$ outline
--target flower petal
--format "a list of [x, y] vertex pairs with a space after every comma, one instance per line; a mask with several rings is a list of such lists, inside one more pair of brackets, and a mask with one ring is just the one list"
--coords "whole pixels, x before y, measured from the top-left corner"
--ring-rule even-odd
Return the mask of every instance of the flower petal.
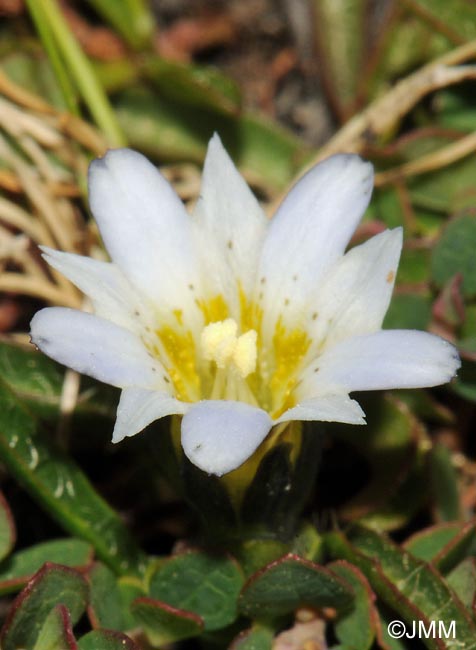
[[300, 389], [306, 394], [322, 395], [343, 392], [401, 388], [431, 387], [450, 381], [460, 366], [460, 360], [455, 347], [442, 338], [423, 332], [411, 330], [384, 330], [372, 334], [353, 337], [342, 342], [327, 351], [307, 368]]
[[340, 154], [331, 157], [311, 169], [291, 190], [284, 200], [271, 221], [268, 234], [264, 244], [259, 270], [259, 291], [263, 293], [262, 305], [265, 317], [272, 327], [281, 313], [284, 319], [294, 319], [308, 301], [318, 281], [344, 251], [369, 202], [373, 183], [373, 167], [355, 155]]
[[112, 259], [134, 285], [148, 295], [165, 312], [171, 313], [178, 309], [197, 316], [198, 310], [195, 304], [195, 296], [188, 286], [196, 287], [198, 269], [192, 237], [191, 222], [183, 204], [171, 186], [143, 155], [128, 149], [110, 150], [104, 157], [91, 163], [89, 171], [90, 204], [106, 247]]
[[160, 363], [150, 357], [140, 339], [132, 333], [106, 320], [90, 314], [71, 309], [57, 307], [40, 310], [31, 321], [31, 339], [43, 352], [57, 361], [77, 371], [118, 387], [137, 386], [155, 388], [164, 382], [163, 375], [164, 371]]
[[131, 331], [138, 331], [138, 322], [137, 311], [143, 312], [145, 308], [141, 303], [136, 289], [132, 287], [120, 270], [113, 264], [74, 254], [57, 251], [46, 247], [41, 247], [45, 259], [50, 265], [61, 273], [92, 300], [95, 314]]
[[184, 414], [190, 406], [188, 404], [181, 402], [165, 392], [160, 392], [153, 390], [146, 390], [139, 388], [127, 388], [122, 391], [121, 396], [117, 410], [117, 416], [112, 439], [113, 444], [119, 442], [125, 438], [132, 436], [138, 433], [151, 423], [160, 418], [173, 414]]
[[353, 424], [365, 424], [365, 414], [361, 408], [357, 401], [351, 399], [346, 395], [328, 395], [330, 396], [312, 398], [303, 400], [296, 406], [288, 410], [275, 421], [279, 423], [293, 420], [304, 421], [315, 421], [338, 422]]
[[265, 438], [272, 426], [272, 421], [266, 412], [260, 409], [241, 402], [206, 400], [193, 405], [185, 415], [182, 421], [182, 445], [185, 453], [191, 462], [207, 473], [220, 476], [237, 468], [249, 458]]
[[374, 332], [380, 329], [390, 301], [402, 246], [403, 231], [400, 227], [391, 231], [387, 230], [373, 237], [363, 244], [355, 247], [343, 256], [329, 271], [317, 289], [312, 311], [309, 315], [308, 330], [318, 345], [327, 349], [347, 337]]
[[255, 197], [227, 154], [217, 134], [215, 134], [209, 144], [203, 172], [200, 197], [194, 212], [195, 231], [197, 239], [197, 249], [202, 253], [202, 266], [205, 290], [210, 298], [221, 294], [231, 309], [231, 315], [239, 322], [239, 310], [240, 304], [239, 287], [249, 296], [253, 287], [261, 248], [268, 222]]

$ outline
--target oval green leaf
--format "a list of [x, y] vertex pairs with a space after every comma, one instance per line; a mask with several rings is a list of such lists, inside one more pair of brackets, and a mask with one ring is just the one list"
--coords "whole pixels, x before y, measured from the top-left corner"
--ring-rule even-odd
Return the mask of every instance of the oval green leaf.
[[62, 604], [67, 608], [73, 625], [78, 621], [85, 609], [88, 597], [88, 586], [86, 581], [80, 573], [68, 567], [54, 564], [46, 564], [32, 579], [25, 588], [17, 597], [12, 605], [0, 637], [0, 644], [3, 650], [16, 650], [20, 648], [33, 648], [49, 614], [57, 605]]
[[77, 646], [72, 629], [70, 616], [67, 608], [60, 603], [53, 608], [46, 618], [41, 628], [33, 650], [77, 650]]
[[335, 623], [335, 633], [337, 638], [347, 650], [370, 650], [376, 638], [379, 628], [379, 618], [375, 603], [376, 597], [363, 573], [355, 566], [343, 560], [339, 560], [328, 565], [331, 570], [351, 585], [355, 594], [353, 609], [343, 612], [337, 619]]
[[202, 552], [189, 552], [173, 557], [162, 565], [150, 579], [150, 593], [151, 597], [177, 608], [192, 612], [204, 619], [205, 630], [212, 630], [219, 629], [233, 622], [237, 616], [237, 599], [244, 581], [242, 572], [236, 562], [227, 556], [206, 554]]
[[126, 630], [121, 594], [118, 585], [116, 576], [108, 567], [101, 563], [94, 563], [89, 569], [86, 575], [90, 586], [90, 600], [88, 610], [88, 615], [93, 628], [103, 628], [119, 630]]
[[355, 594], [350, 584], [328, 569], [296, 555], [289, 554], [274, 562], [252, 576], [244, 586], [239, 599], [239, 608], [241, 613], [251, 618], [263, 619], [275, 617], [291, 613], [301, 606], [318, 607], [333, 607], [340, 612], [351, 605]]
[[151, 644], [155, 646], [159, 646], [181, 640], [200, 635], [204, 626], [203, 619], [195, 613], [177, 608], [158, 600], [150, 598], [137, 598], [130, 607], [137, 624], [141, 625], [145, 632]]
[[93, 547], [83, 540], [73, 539], [59, 539], [45, 542], [17, 552], [0, 565], [0, 595], [21, 589], [36, 572], [47, 562], [64, 565], [75, 568], [83, 568], [90, 564], [93, 558]]
[[476, 626], [470, 614], [448, 586], [434, 567], [414, 557], [407, 551], [401, 549], [387, 537], [365, 528], [357, 527], [348, 541], [341, 533], [330, 533], [327, 538], [329, 551], [336, 557], [344, 558], [356, 565], [366, 576], [372, 587], [385, 604], [398, 614], [397, 618], [412, 626], [414, 621], [422, 621], [426, 628], [434, 621], [442, 621], [447, 630], [453, 622], [456, 629], [456, 638], [440, 638], [434, 635], [424, 640], [429, 650], [457, 650], [463, 647], [467, 650], [476, 649]]

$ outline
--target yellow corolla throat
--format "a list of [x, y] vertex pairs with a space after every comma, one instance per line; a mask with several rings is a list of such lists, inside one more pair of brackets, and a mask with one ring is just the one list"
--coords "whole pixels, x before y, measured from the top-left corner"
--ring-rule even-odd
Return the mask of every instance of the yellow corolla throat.
[[227, 318], [229, 314], [229, 308], [222, 294], [218, 294], [207, 300], [198, 300], [196, 301], [199, 308], [202, 311], [204, 318], [206, 324], [223, 320]]
[[214, 298], [198, 303], [205, 319], [200, 333], [192, 332], [184, 326], [181, 313], [175, 315], [174, 324], [168, 324], [156, 329], [153, 343], [146, 342], [149, 351], [162, 362], [167, 372], [166, 381], [172, 382], [175, 396], [182, 401], [193, 402], [203, 399], [220, 399], [241, 401], [264, 408], [275, 419], [295, 404], [295, 389], [312, 340], [303, 328], [285, 326], [281, 317], [277, 321], [271, 340], [265, 341], [261, 332], [262, 313], [256, 303], [247, 299], [239, 286], [240, 317], [237, 321], [229, 316], [230, 310], [222, 295], [218, 294]]
[[277, 418], [289, 408], [295, 405], [293, 394], [297, 384], [299, 372], [302, 368], [305, 358], [311, 344], [311, 340], [308, 334], [304, 329], [297, 327], [292, 329], [284, 326], [281, 318], [279, 318], [276, 325], [272, 342], [273, 369], [269, 379], [270, 400], [271, 404], [269, 409], [273, 418]]
[[178, 329], [171, 326], [165, 326], [155, 331], [159, 343], [154, 347], [153, 352], [164, 364], [174, 387], [175, 396], [182, 401], [197, 401], [201, 395], [201, 380], [197, 371], [196, 358], [196, 348], [193, 336], [191, 332], [182, 328]]

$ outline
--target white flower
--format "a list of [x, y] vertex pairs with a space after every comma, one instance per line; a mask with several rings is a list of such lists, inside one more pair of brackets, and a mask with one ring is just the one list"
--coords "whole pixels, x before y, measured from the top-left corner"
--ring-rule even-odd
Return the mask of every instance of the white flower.
[[364, 412], [348, 394], [354, 391], [432, 386], [451, 380], [460, 364], [456, 349], [444, 339], [422, 332], [409, 330], [381, 331], [381, 323], [389, 305], [402, 244], [402, 229], [386, 231], [343, 253], [369, 202], [373, 181], [372, 166], [355, 155], [335, 155], [313, 168], [290, 191], [271, 221], [267, 220], [254, 197], [223, 148], [218, 136], [214, 136], [207, 151], [200, 199], [191, 217], [170, 185], [142, 155], [127, 149], [113, 150], [91, 164], [89, 178], [90, 204], [112, 262], [108, 263], [44, 248], [45, 258], [90, 298], [95, 315], [65, 308], [47, 308], [36, 314], [31, 323], [31, 340], [49, 356], [74, 369], [122, 389], [113, 436], [114, 443], [139, 432], [151, 422], [168, 414], [182, 414], [182, 446], [190, 461], [207, 472], [220, 476], [240, 466], [257, 448], [275, 424], [293, 420], [317, 420], [364, 424]]

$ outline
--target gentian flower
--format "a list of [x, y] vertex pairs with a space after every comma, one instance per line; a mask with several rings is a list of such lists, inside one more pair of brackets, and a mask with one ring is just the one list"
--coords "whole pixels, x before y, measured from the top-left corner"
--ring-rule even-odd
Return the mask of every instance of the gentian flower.
[[44, 248], [44, 258], [89, 297], [95, 314], [57, 307], [42, 309], [31, 321], [31, 339], [46, 355], [76, 370], [122, 389], [112, 442], [137, 434], [156, 419], [172, 414], [182, 415], [181, 444], [190, 461], [205, 471], [220, 476], [238, 467], [251, 456], [274, 426], [298, 419], [364, 424], [364, 412], [349, 392], [383, 389], [428, 387], [450, 381], [460, 364], [456, 349], [442, 338], [421, 331], [380, 329], [391, 297], [402, 245], [402, 228], [387, 230], [343, 254], [368, 204], [373, 186], [373, 167], [355, 155], [335, 155], [314, 167], [292, 189], [269, 221], [215, 134], [208, 147], [199, 201], [191, 217], [170, 185], [143, 155], [128, 149], [113, 150], [91, 164], [89, 174], [90, 206], [111, 259], [110, 263]]

